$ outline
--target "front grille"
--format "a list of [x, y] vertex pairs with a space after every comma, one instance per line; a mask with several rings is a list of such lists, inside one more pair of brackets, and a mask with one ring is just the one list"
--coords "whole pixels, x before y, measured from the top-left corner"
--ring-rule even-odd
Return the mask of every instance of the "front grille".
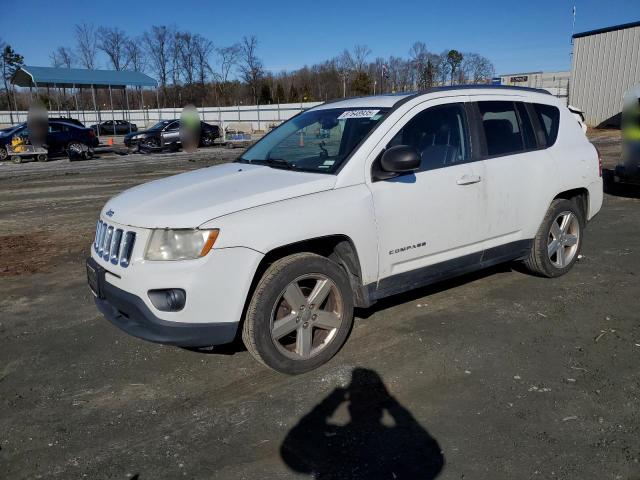
[[135, 232], [127, 231], [109, 225], [101, 220], [99, 220], [96, 228], [96, 232], [93, 247], [97, 254], [105, 260], [115, 265], [119, 265], [125, 268], [129, 266], [135, 242], [136, 236]]

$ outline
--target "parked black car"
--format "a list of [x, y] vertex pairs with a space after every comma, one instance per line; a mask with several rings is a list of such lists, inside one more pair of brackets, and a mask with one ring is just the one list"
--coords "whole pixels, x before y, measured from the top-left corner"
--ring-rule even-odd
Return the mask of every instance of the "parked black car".
[[[147, 130], [135, 133], [125, 135], [124, 139], [124, 143], [127, 147], [134, 148], [145, 148], [151, 150], [165, 148], [178, 148], [180, 145], [180, 121], [176, 119], [171, 120], [162, 120]], [[201, 121], [201, 128], [199, 146], [212, 146], [216, 138], [220, 138], [220, 128], [216, 125], [211, 125]]]
[[108, 120], [110, 121], [105, 121], [99, 124], [95, 124], [90, 127], [92, 129], [97, 133], [101, 135], [123, 135], [138, 131], [137, 125], [123, 120], [114, 120], [116, 121]]
[[[61, 120], [54, 120], [50, 119], [48, 123], [48, 131], [46, 144], [49, 154], [61, 153], [70, 151], [83, 150], [83, 146], [94, 148], [98, 146], [98, 140], [95, 133], [92, 129], [84, 127], [79, 127], [75, 122], [71, 123], [67, 119]], [[7, 145], [11, 145], [12, 138], [16, 135], [28, 135], [27, 126], [26, 122], [17, 125], [12, 128], [3, 130], [0, 134], [0, 161], [4, 161], [8, 159]]]
[[85, 125], [80, 121], [76, 119], [68, 117], [49, 117], [49, 121], [56, 121], [67, 122], [75, 125], [82, 128], [85, 128]]

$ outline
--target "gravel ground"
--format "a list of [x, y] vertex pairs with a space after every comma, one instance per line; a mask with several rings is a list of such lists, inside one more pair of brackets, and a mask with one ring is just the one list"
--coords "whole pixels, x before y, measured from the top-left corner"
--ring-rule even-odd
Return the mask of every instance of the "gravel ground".
[[[100, 208], [109, 197], [135, 184], [232, 159], [241, 152], [210, 148], [194, 154], [108, 156], [85, 162], [54, 161], [46, 164], [0, 165], [0, 470], [2, 479], [109, 479], [210, 478], [231, 479], [348, 478], [531, 479], [640, 479], [640, 326], [638, 306], [640, 295], [640, 201], [634, 192], [606, 196], [604, 208], [587, 229], [582, 258], [570, 274], [555, 280], [536, 278], [504, 266], [388, 299], [371, 309], [358, 311], [353, 332], [345, 347], [328, 365], [303, 376], [287, 377], [264, 369], [238, 344], [207, 354], [147, 343], [120, 332], [98, 314], [85, 281], [84, 265]], [[619, 133], [597, 132], [591, 134], [611, 167], [620, 153]]]

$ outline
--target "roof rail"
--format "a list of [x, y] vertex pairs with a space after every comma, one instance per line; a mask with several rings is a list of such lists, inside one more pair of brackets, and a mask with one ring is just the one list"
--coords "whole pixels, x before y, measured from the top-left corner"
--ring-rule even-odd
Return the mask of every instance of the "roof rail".
[[417, 93], [428, 93], [442, 91], [473, 89], [501, 89], [533, 92], [551, 95], [551, 94], [548, 90], [530, 87], [526, 87], [506, 85], [480, 84], [468, 84], [464, 85], [458, 85], [435, 87]]

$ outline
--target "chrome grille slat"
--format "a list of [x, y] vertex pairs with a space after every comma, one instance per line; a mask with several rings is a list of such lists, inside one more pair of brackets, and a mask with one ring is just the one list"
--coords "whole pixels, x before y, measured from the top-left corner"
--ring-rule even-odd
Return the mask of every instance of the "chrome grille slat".
[[124, 268], [128, 267], [130, 263], [136, 237], [136, 233], [131, 231], [126, 231], [120, 228], [116, 228], [107, 224], [106, 222], [99, 220], [96, 226], [96, 232], [93, 246], [98, 256], [114, 265], [119, 265]]
[[121, 251], [121, 256], [120, 265], [125, 268], [129, 265], [131, 258], [135, 241], [136, 236], [135, 232], [127, 232], [124, 238], [123, 245]]
[[121, 242], [123, 231], [122, 229], [117, 229], [115, 231], [111, 245], [110, 254], [110, 262], [115, 265], [117, 265], [119, 260], [120, 252]]
[[103, 259], [108, 260], [109, 260], [109, 257], [113, 235], [114, 228], [110, 225], [107, 229], [107, 234], [106, 232], [105, 240], [103, 246]]

